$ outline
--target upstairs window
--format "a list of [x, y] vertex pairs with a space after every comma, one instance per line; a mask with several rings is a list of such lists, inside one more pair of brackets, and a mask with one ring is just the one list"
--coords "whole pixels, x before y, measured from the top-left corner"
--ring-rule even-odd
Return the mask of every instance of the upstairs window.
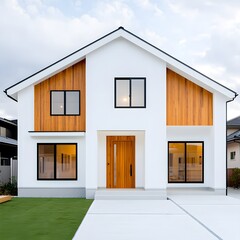
[[62, 115], [80, 115], [80, 91], [70, 90], [72, 91], [53, 90], [55, 91], [51, 91], [51, 115], [61, 116]]
[[146, 106], [146, 78], [115, 78], [115, 108], [145, 108]]

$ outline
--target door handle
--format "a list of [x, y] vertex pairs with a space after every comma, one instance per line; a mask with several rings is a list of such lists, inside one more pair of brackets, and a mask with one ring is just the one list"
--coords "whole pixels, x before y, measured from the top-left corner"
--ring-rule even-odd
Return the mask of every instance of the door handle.
[[132, 164], [130, 164], [130, 176], [132, 176]]

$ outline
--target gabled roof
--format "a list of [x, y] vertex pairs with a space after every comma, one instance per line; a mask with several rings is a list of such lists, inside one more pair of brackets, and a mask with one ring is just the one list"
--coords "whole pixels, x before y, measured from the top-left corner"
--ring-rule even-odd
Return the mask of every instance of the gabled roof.
[[48, 78], [69, 67], [85, 58], [87, 54], [107, 44], [116, 39], [121, 37], [131, 42], [141, 48], [145, 50], [166, 62], [166, 66], [177, 73], [212, 92], [215, 91], [219, 92], [226, 96], [229, 99], [234, 99], [237, 95], [237, 93], [230, 89], [222, 85], [191, 67], [175, 58], [153, 45], [132, 33], [122, 27], [120, 27], [113, 31], [91, 43], [48, 66], [26, 78], [15, 84], [7, 88], [4, 92], [12, 99], [17, 100], [17, 93], [23, 89], [33, 84], [36, 84]]
[[240, 116], [237, 117], [228, 121], [227, 122], [227, 128], [230, 129], [236, 129], [234, 128], [239, 129], [240, 129]]
[[240, 144], [240, 130], [237, 131], [233, 133], [228, 136], [227, 137], [227, 142], [239, 142]]

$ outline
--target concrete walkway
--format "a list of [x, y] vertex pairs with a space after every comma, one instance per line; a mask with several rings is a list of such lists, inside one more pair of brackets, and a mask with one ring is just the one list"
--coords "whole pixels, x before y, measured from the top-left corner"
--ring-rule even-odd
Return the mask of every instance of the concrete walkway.
[[240, 189], [228, 188], [228, 197], [224, 196], [220, 196], [203, 194], [186, 195], [176, 194], [169, 195], [170, 200], [95, 200], [89, 210], [81, 225], [74, 236], [74, 240], [116, 240], [135, 239], [139, 240], [144, 239], [161, 239], [168, 240], [174, 239], [194, 240], [201, 239], [208, 240], [209, 239], [240, 240]]
[[160, 239], [169, 240], [173, 239], [196, 240], [201, 240], [222, 239], [231, 240], [240, 239], [239, 225], [240, 213], [240, 200], [235, 198], [220, 196], [207, 195], [201, 196], [171, 196], [171, 200], [95, 200], [89, 210], [85, 218], [76, 233], [73, 240], [116, 240], [135, 239], [139, 240], [144, 239]]
[[228, 196], [240, 199], [240, 189], [237, 189], [231, 188], [229, 186], [228, 191]]
[[219, 239], [230, 240], [240, 240], [240, 227], [239, 223], [240, 217], [240, 200], [236, 198], [223, 196], [174, 196], [170, 198], [174, 202], [189, 215], [193, 217], [192, 218], [211, 232]]

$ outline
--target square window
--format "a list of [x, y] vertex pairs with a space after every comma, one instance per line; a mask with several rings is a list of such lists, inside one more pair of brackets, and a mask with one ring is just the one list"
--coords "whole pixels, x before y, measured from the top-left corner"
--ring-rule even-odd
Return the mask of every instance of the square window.
[[169, 142], [168, 147], [169, 156], [168, 165], [168, 183], [203, 183], [203, 142]]
[[56, 90], [52, 91], [51, 92], [50, 98], [51, 106], [51, 115], [61, 116], [62, 115], [80, 115], [80, 91], [75, 90], [69, 91], [65, 91]]
[[38, 144], [38, 172], [37, 171], [38, 176], [37, 179], [40, 180], [77, 180], [77, 144]]
[[115, 108], [145, 108], [146, 106], [146, 78], [115, 78]]

